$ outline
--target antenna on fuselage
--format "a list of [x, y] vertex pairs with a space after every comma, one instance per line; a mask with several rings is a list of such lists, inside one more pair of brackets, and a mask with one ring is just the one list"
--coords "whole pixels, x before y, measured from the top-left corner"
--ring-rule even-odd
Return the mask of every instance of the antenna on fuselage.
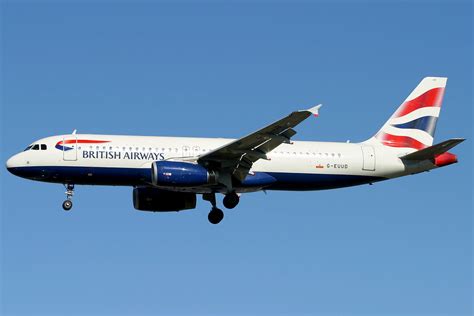
[[74, 129], [72, 133], [72, 135], [76, 135], [77, 129]]

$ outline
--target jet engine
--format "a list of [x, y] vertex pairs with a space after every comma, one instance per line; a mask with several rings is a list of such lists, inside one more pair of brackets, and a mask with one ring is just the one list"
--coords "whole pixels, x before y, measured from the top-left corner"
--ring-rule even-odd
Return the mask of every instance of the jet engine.
[[134, 208], [138, 210], [145, 211], [160, 212], [177, 211], [190, 209], [194, 209], [196, 206], [196, 194], [192, 193], [178, 192], [167, 191], [149, 187], [138, 187], [133, 189], [133, 200]]
[[153, 185], [159, 186], [182, 187], [193, 187], [217, 183], [217, 174], [214, 172], [209, 170], [198, 164], [184, 162], [170, 161], [158, 161], [152, 163], [152, 175], [151, 177]]

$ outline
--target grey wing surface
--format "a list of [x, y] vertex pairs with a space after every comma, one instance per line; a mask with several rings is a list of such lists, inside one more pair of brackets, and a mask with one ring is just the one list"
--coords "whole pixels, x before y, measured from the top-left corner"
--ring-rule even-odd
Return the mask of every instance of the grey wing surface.
[[293, 112], [287, 116], [269, 125], [246, 136], [236, 140], [203, 155], [198, 158], [198, 163], [208, 168], [219, 171], [221, 173], [226, 173], [230, 174], [239, 181], [243, 181], [251, 168], [254, 162], [260, 159], [268, 159], [267, 154], [283, 143], [290, 143], [290, 139], [297, 133], [293, 128], [312, 115], [318, 116], [319, 111], [321, 104], [307, 110], [297, 111]]

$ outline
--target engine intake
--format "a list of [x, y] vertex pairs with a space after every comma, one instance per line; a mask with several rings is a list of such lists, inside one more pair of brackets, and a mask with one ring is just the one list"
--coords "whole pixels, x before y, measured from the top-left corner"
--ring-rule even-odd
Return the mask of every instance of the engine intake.
[[192, 163], [169, 161], [158, 161], [152, 163], [152, 181], [153, 185], [160, 186], [187, 187], [192, 187], [210, 184], [217, 184], [217, 173], [208, 170], [201, 165]]
[[190, 209], [194, 209], [196, 206], [196, 194], [192, 193], [164, 191], [156, 188], [144, 187], [138, 187], [133, 189], [133, 203], [135, 209], [143, 211], [164, 212], [185, 210]]

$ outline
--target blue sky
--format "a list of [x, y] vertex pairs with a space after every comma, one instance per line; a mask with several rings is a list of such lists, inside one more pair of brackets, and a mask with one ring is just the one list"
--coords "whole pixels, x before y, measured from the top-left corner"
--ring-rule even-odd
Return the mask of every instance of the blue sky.
[[431, 172], [377, 184], [339, 190], [301, 193], [275, 192], [244, 195], [238, 209], [227, 211], [224, 221], [215, 227], [207, 223], [208, 204], [201, 201], [195, 211], [166, 214], [152, 214], [133, 210], [131, 187], [77, 187], [73, 212], [62, 212], [63, 186], [28, 181], [12, 176], [1, 167], [1, 315], [472, 315], [472, 25], [472, 5], [471, 1], [389, 2], [382, 5], [371, 2], [252, 2], [225, 4], [218, 2], [123, 2], [114, 6], [109, 2], [6, 2], [1, 3], [1, 148], [2, 162], [36, 139], [78, 129], [79, 133], [224, 137], [240, 137], [292, 111], [324, 103], [320, 118], [302, 123], [295, 138], [303, 140], [360, 141], [372, 136], [423, 76], [448, 76], [449, 80], [435, 141], [462, 136], [469, 139], [454, 150], [461, 163]]

